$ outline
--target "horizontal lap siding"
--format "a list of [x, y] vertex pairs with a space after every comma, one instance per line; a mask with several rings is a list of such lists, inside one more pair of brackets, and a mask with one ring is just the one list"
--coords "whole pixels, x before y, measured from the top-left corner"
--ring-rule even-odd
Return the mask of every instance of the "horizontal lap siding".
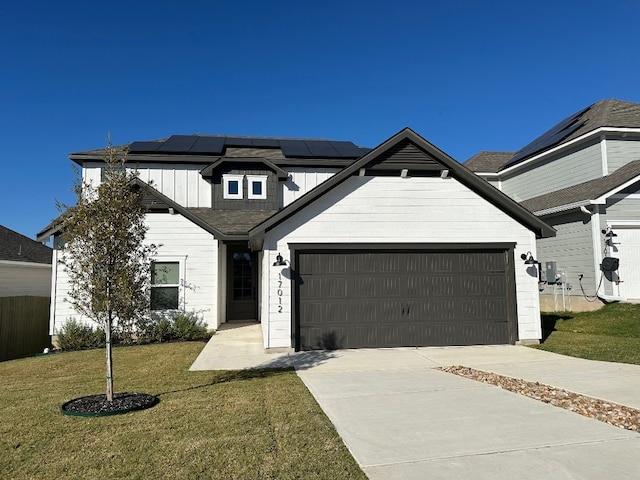
[[30, 296], [49, 297], [51, 294], [51, 265], [35, 265], [24, 262], [24, 265], [4, 265], [0, 263], [0, 297], [23, 296]]
[[609, 174], [613, 172], [628, 163], [632, 161], [640, 159], [640, 141], [632, 139], [607, 139], [606, 142], [608, 169]]
[[[179, 215], [161, 214], [147, 214], [145, 222], [149, 228], [145, 241], [159, 246], [158, 251], [159, 259], [175, 257], [185, 263], [186, 267], [184, 282], [185, 286], [182, 291], [186, 311], [197, 311], [211, 328], [217, 327], [217, 242], [212, 235]], [[67, 298], [69, 290], [68, 276], [64, 271], [64, 267], [58, 264], [55, 306], [55, 324], [52, 328], [53, 335], [72, 317], [89, 324], [90, 320], [82, 317], [72, 308]]]
[[519, 169], [511, 173], [506, 173], [501, 176], [502, 191], [517, 201], [521, 201], [594, 179], [601, 177], [603, 173], [602, 156], [599, 142], [586, 146], [582, 145], [570, 151], [556, 154], [536, 164]]
[[[551, 238], [539, 239], [537, 243], [538, 255], [536, 259], [541, 262], [543, 270], [546, 262], [552, 261], [556, 262], [557, 273], [565, 273], [565, 281], [575, 286], [568, 294], [582, 296], [579, 286], [579, 274], [584, 275], [582, 285], [589, 294], [593, 295], [600, 276], [595, 277], [594, 266], [594, 258], [592, 234], [592, 218], [580, 212], [567, 214], [544, 218], [547, 223], [557, 230], [557, 235]], [[553, 286], [547, 286], [542, 294], [553, 294]]]
[[453, 179], [425, 177], [406, 178], [394, 177], [352, 177], [268, 233], [265, 238], [263, 268], [264, 273], [262, 315], [266, 347], [291, 347], [292, 331], [292, 314], [286, 310], [279, 311], [278, 300], [284, 305], [291, 301], [291, 281], [284, 277], [281, 300], [269, 295], [279, 276], [291, 275], [288, 268], [280, 269], [272, 266], [277, 254], [281, 253], [285, 259], [290, 260], [289, 244], [355, 243], [364, 245], [375, 243], [436, 243], [447, 244], [454, 248], [456, 244], [511, 242], [516, 243], [516, 291], [518, 310], [520, 339], [540, 339], [540, 329], [537, 278], [531, 276], [520, 266], [519, 255], [528, 251], [536, 253], [534, 234], [494, 206]]

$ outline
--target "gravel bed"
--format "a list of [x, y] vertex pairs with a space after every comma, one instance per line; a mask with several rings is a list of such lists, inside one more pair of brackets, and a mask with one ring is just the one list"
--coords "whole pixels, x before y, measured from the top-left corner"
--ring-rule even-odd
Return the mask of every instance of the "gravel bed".
[[569, 410], [587, 417], [593, 418], [624, 429], [640, 432], [640, 410], [590, 397], [536, 382], [532, 382], [482, 371], [462, 366], [439, 367], [440, 370], [485, 383], [497, 386], [509, 391], [562, 408]]

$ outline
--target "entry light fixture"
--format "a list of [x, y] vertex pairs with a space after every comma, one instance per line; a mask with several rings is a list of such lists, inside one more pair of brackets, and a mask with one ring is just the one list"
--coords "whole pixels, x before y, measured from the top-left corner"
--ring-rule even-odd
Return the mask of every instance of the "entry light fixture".
[[282, 257], [280, 253], [278, 253], [277, 257], [276, 255], [276, 260], [273, 264], [273, 266], [286, 266], [286, 260]]
[[610, 238], [619, 236], [616, 233], [615, 234], [611, 228], [612, 227], [607, 227], [607, 229], [603, 229], [602, 232], [604, 234], [605, 238]]
[[533, 256], [530, 251], [525, 254], [520, 255], [522, 260], [524, 260], [525, 265], [534, 265], [540, 263], [534, 259]]

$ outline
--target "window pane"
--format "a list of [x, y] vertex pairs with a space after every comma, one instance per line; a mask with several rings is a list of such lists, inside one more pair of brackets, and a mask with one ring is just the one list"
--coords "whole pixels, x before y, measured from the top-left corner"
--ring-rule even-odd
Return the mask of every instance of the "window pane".
[[156, 285], [168, 284], [177, 285], [179, 282], [179, 262], [153, 262], [151, 266], [151, 284]]
[[178, 287], [153, 287], [151, 290], [151, 304], [150, 306], [151, 310], [161, 310], [178, 309]]
[[258, 181], [253, 181], [252, 184], [252, 191], [253, 195], [262, 195], [262, 182]]
[[228, 181], [228, 193], [233, 195], [237, 195], [239, 191], [239, 182], [236, 180], [232, 180]]

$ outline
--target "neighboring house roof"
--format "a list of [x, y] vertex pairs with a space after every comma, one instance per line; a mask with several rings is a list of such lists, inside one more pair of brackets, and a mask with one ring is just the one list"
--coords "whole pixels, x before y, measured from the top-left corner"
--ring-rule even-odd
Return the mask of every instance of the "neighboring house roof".
[[570, 208], [577, 208], [601, 197], [607, 196], [635, 181], [640, 180], [640, 160], [636, 160], [623, 166], [611, 174], [603, 177], [585, 182], [539, 196], [521, 202], [521, 205], [538, 215], [552, 213], [556, 209], [566, 210]]
[[640, 104], [613, 99], [597, 102], [566, 118], [522, 148], [501, 168], [505, 168], [516, 164], [544, 151], [575, 139], [587, 133], [603, 127], [640, 128]]
[[[128, 145], [115, 147], [128, 152], [129, 161], [156, 161], [162, 159], [180, 162], [210, 163], [213, 158], [223, 156], [228, 152], [240, 149], [247, 151], [269, 150], [277, 152], [281, 160], [285, 163], [295, 160], [328, 160], [339, 163], [356, 159], [367, 153], [370, 149], [358, 146], [348, 141], [340, 141], [320, 139], [224, 136], [220, 135], [174, 135], [169, 138], [149, 141], [135, 141]], [[106, 149], [98, 149], [70, 154], [70, 159], [79, 164], [85, 161], [102, 161]], [[248, 153], [244, 156], [252, 157], [257, 155]], [[269, 160], [277, 161], [275, 157]]]
[[52, 249], [42, 244], [3, 226], [0, 226], [0, 261], [9, 261], [35, 263], [48, 264], [52, 264]]
[[603, 127], [614, 128], [640, 128], [640, 104], [613, 99], [599, 101], [575, 113], [563, 120], [516, 152], [495, 152], [483, 151], [473, 156], [465, 162], [465, 166], [474, 172], [483, 173], [497, 173], [506, 168], [515, 165], [547, 150], [571, 141], [585, 134]]
[[[252, 247], [258, 249], [264, 238], [264, 234], [343, 182], [363, 168], [377, 168], [384, 170], [395, 168], [410, 169], [447, 170], [447, 174], [475, 192], [530, 229], [539, 237], [548, 237], [555, 236], [555, 230], [539, 219], [512, 199], [492, 186], [409, 128], [405, 128], [356, 161], [287, 206], [251, 230], [249, 234]], [[402, 150], [408, 153], [403, 156], [402, 164], [393, 158], [393, 153]], [[414, 160], [403, 160], [410, 156]], [[390, 162], [386, 165], [379, 165], [386, 161]]]
[[509, 160], [513, 157], [514, 152], [482, 151], [467, 160], [464, 164], [468, 169], [474, 172], [491, 173], [495, 173]]

